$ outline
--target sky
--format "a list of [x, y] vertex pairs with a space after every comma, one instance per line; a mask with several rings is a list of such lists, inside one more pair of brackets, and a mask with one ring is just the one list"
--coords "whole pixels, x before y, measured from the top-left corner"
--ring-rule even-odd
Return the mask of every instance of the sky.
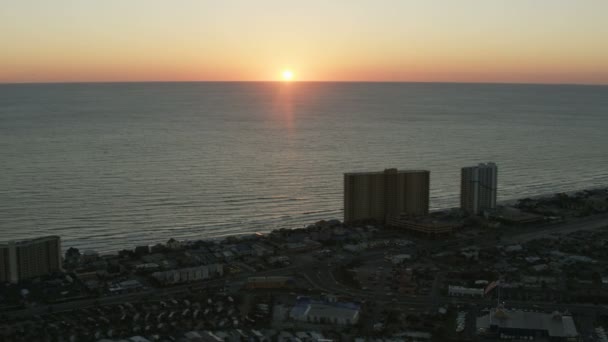
[[454, 82], [557, 83], [608, 84], [608, 0], [430, 0], [213, 0], [0, 0], [0, 82], [193, 81], [252, 81], [279, 80], [284, 69], [292, 70], [296, 81], [385, 81]]

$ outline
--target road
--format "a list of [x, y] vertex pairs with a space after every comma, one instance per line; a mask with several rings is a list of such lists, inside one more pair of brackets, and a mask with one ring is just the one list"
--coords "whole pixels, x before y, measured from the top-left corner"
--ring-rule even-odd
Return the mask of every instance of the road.
[[[240, 284], [246, 282], [251, 273], [235, 275], [235, 276], [195, 283], [190, 283], [177, 285], [167, 288], [160, 288], [148, 289], [141, 291], [102, 297], [85, 299], [61, 303], [57, 303], [48, 305], [42, 305], [25, 309], [12, 311], [4, 313], [7, 317], [13, 318], [28, 317], [45, 314], [51, 312], [55, 313], [87, 308], [102, 305], [113, 305], [122, 304], [126, 302], [136, 302], [157, 297], [168, 297], [182, 294], [185, 292], [194, 291], [211, 288], [230, 286], [230, 284]], [[293, 266], [282, 268], [255, 273], [256, 276], [268, 276], [283, 275], [294, 271], [299, 267]]]

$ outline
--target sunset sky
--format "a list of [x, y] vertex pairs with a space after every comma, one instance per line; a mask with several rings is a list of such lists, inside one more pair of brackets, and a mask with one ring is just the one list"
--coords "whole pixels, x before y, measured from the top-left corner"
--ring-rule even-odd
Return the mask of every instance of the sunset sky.
[[57, 0], [53, 1], [3, 0], [0, 6], [0, 82], [147, 81], [240, 81], [279, 80], [285, 68], [293, 71], [295, 81], [396, 81], [497, 82], [570, 83], [608, 84], [608, 0], [309, 0], [305, 1], [237, 0]]

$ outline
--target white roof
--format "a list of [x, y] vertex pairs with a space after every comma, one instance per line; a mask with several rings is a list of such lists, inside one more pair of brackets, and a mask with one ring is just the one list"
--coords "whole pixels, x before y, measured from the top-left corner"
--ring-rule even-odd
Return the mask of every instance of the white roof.
[[527, 330], [543, 330], [547, 331], [550, 337], [576, 337], [578, 334], [572, 316], [564, 316], [557, 314], [553, 314], [534, 312], [529, 312], [517, 310], [495, 309], [488, 314], [477, 319], [477, 326], [480, 328], [488, 328], [492, 325], [496, 325], [502, 328], [507, 328]]

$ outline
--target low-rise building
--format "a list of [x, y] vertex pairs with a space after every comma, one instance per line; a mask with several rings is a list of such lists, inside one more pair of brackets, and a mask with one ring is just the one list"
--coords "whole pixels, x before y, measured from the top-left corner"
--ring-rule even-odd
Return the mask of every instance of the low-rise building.
[[285, 266], [290, 264], [291, 262], [290, 258], [287, 256], [272, 256], [268, 258], [267, 257], [267, 262], [272, 265], [281, 265]]
[[171, 239], [170, 238], [166, 244], [166, 247], [170, 249], [175, 250], [182, 248], [182, 243], [172, 238]]
[[526, 224], [540, 222], [544, 220], [544, 216], [528, 212], [526, 212], [514, 207], [500, 207], [489, 212], [489, 217], [495, 220], [509, 224]]
[[392, 262], [392, 264], [397, 265], [402, 263], [407, 260], [411, 260], [412, 258], [413, 257], [409, 254], [400, 254], [396, 255], [388, 256], [385, 258]]
[[483, 297], [484, 295], [484, 289], [482, 288], [469, 288], [461, 286], [457, 286], [449, 285], [448, 288], [448, 295], [451, 296], [458, 296], [479, 297]]
[[306, 239], [300, 242], [290, 242], [285, 244], [284, 247], [288, 252], [302, 252], [314, 250], [319, 248], [322, 247], [322, 244], [316, 241]]
[[186, 268], [153, 273], [152, 276], [162, 284], [166, 285], [171, 284], [185, 283], [190, 282], [204, 280], [213, 278], [223, 276], [223, 264], [211, 264], [196, 267]]
[[390, 227], [412, 231], [431, 236], [450, 234], [462, 227], [462, 224], [453, 221], [430, 217], [423, 216], [419, 217], [413, 217], [405, 215], [387, 215], [386, 221], [386, 225]]
[[274, 251], [271, 247], [264, 244], [259, 243], [255, 243], [252, 247], [252, 255], [254, 256], [261, 257], [265, 256], [270, 255], [275, 252]]
[[252, 247], [247, 244], [243, 243], [235, 246], [230, 250], [236, 255], [240, 257], [249, 256], [253, 255], [253, 251]]
[[126, 280], [109, 284], [108, 290], [112, 293], [117, 293], [128, 292], [136, 290], [142, 288], [143, 286], [139, 281], [134, 279], [129, 279], [131, 280]]
[[344, 250], [353, 253], [359, 253], [367, 249], [368, 248], [368, 244], [366, 243], [360, 243], [356, 244], [347, 244], [342, 247]]
[[150, 253], [150, 247], [147, 245], [141, 245], [143, 246], [138, 246], [134, 249], [134, 253], [139, 256], [142, 256]]
[[346, 303], [334, 302], [330, 303], [324, 302], [314, 301], [307, 298], [300, 298], [290, 312], [290, 318], [297, 321], [312, 323], [343, 325], [353, 325], [358, 322], [360, 313], [360, 308], [358, 304], [352, 303]]
[[488, 314], [477, 318], [477, 330], [480, 335], [508, 340], [545, 340], [559, 342], [579, 341], [580, 337], [578, 333], [572, 316], [563, 314], [556, 312], [550, 314], [548, 313], [532, 312], [517, 310], [508, 310], [500, 307], [490, 311]]
[[139, 271], [151, 271], [159, 269], [160, 267], [158, 264], [154, 263], [143, 263], [135, 266], [135, 269]]

